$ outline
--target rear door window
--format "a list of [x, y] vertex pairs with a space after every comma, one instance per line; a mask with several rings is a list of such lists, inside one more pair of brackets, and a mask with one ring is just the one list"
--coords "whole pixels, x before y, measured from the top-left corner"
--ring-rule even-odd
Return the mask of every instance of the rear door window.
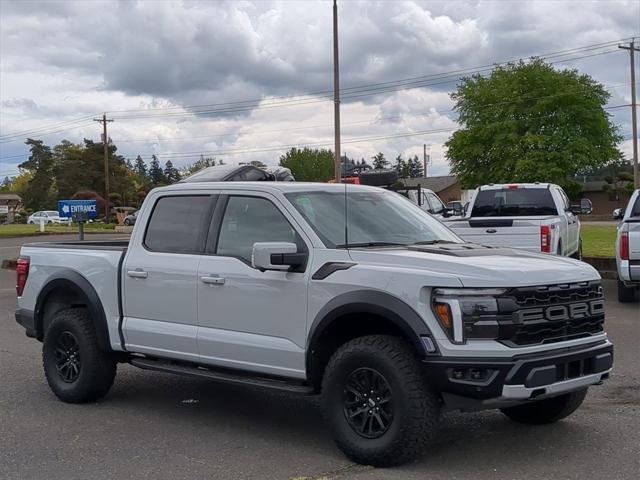
[[505, 189], [496, 189], [480, 190], [476, 197], [471, 214], [472, 217], [530, 216], [553, 215], [559, 215], [550, 190], [547, 188], [507, 188]]
[[162, 196], [156, 203], [150, 218], [145, 235], [144, 244], [147, 249], [155, 252], [193, 254], [203, 253], [212, 207], [212, 197], [208, 195]]
[[639, 193], [632, 208], [630, 213], [630, 217], [640, 217], [640, 195]]

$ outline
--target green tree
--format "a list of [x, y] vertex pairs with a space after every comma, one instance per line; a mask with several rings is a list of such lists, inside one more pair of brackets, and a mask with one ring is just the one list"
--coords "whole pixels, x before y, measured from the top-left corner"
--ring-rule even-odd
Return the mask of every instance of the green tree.
[[326, 182], [334, 176], [334, 156], [332, 151], [327, 149], [314, 149], [306, 148], [300, 149], [293, 147], [279, 158], [279, 164], [284, 167], [289, 168], [297, 181], [320, 182]]
[[590, 168], [596, 168], [621, 157], [617, 146], [621, 138], [610, 117], [603, 108], [610, 96], [605, 87], [587, 75], [581, 75], [575, 70], [556, 70], [539, 58], [527, 63], [521, 62], [494, 69], [488, 77], [477, 75], [464, 79], [452, 95], [461, 128], [446, 142], [447, 154], [452, 173], [458, 176], [464, 188], [473, 188], [484, 183], [549, 181], [565, 185], [579, 171]]
[[423, 170], [423, 165], [416, 154], [412, 159], [411, 157], [407, 160], [408, 172], [408, 178], [417, 178], [422, 177], [424, 173]]
[[154, 186], [163, 185], [167, 183], [167, 180], [161, 167], [160, 166], [159, 161], [156, 155], [152, 155], [152, 159], [150, 163], [148, 174], [149, 179]]
[[170, 184], [177, 182], [181, 179], [180, 172], [175, 168], [169, 159], [165, 164], [164, 174], [166, 181]]
[[144, 161], [140, 155], [138, 155], [135, 161], [134, 166], [134, 170], [137, 175], [141, 177], [146, 177], [147, 175], [147, 167]]
[[386, 168], [389, 164], [389, 163], [385, 158], [384, 154], [382, 152], [378, 152], [377, 154], [372, 157], [373, 164], [373, 168], [376, 169], [382, 169]]
[[[185, 177], [193, 174], [200, 170], [216, 165], [216, 161], [215, 157], [206, 157], [202, 155], [197, 161], [190, 165], [183, 168], [181, 172], [181, 176]], [[221, 159], [219, 165], [225, 165]]]
[[30, 155], [28, 160], [19, 165], [19, 168], [26, 170], [32, 174], [22, 194], [22, 199], [25, 207], [35, 210], [53, 208], [57, 194], [55, 184], [53, 177], [54, 164], [53, 155], [50, 147], [45, 145], [41, 140], [29, 139], [24, 143], [30, 147]]
[[399, 178], [409, 178], [409, 167], [408, 163], [404, 159], [400, 153], [396, 158], [394, 163], [393, 168], [397, 171]]

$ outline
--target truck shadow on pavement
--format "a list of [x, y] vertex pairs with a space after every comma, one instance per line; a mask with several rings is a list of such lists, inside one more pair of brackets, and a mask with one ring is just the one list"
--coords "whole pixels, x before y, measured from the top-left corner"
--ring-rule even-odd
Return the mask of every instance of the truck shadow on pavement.
[[[208, 438], [213, 449], [217, 441], [231, 442], [248, 449], [257, 448], [265, 441], [295, 454], [302, 464], [311, 451], [344, 464], [351, 463], [334, 445], [323, 419], [318, 398], [217, 383], [201, 379], [141, 372], [124, 365], [120, 370], [112, 392], [100, 403], [100, 407], [144, 416], [146, 422], [162, 425], [165, 432], [186, 431], [199, 438]], [[566, 459], [593, 449], [593, 455], [602, 455], [601, 445], [612, 440], [607, 435], [589, 425], [588, 402], [581, 411], [563, 422], [544, 426], [523, 426], [510, 421], [498, 411], [471, 414], [449, 413], [444, 416], [437, 443], [418, 462], [391, 470], [439, 473], [449, 478], [465, 477], [474, 478], [474, 472], [489, 471], [506, 473], [521, 470], [524, 475], [533, 464], [538, 464], [547, 471], [558, 471], [559, 476], [566, 465], [559, 459], [558, 452]], [[607, 398], [597, 395], [599, 401], [610, 402]], [[262, 462], [262, 458], [255, 458], [255, 462]]]

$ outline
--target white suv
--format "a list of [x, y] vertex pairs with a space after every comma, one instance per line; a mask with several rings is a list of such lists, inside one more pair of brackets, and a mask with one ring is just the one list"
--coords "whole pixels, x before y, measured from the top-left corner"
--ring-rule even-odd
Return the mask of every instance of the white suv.
[[67, 225], [71, 223], [71, 219], [65, 218], [60, 217], [58, 211], [38, 211], [29, 216], [27, 222], [29, 224], [40, 224], [42, 220], [46, 224], [67, 224]]

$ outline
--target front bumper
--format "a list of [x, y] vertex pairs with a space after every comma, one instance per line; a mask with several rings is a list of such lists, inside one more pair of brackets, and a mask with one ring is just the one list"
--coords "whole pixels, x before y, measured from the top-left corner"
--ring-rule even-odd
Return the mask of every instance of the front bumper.
[[613, 345], [607, 341], [593, 345], [570, 348], [555, 349], [543, 353], [516, 356], [509, 358], [496, 359], [442, 358], [428, 358], [423, 363], [430, 386], [440, 393], [449, 409], [457, 409], [470, 410], [501, 407], [516, 403], [549, 397], [584, 388], [599, 383], [607, 377], [613, 365]]

